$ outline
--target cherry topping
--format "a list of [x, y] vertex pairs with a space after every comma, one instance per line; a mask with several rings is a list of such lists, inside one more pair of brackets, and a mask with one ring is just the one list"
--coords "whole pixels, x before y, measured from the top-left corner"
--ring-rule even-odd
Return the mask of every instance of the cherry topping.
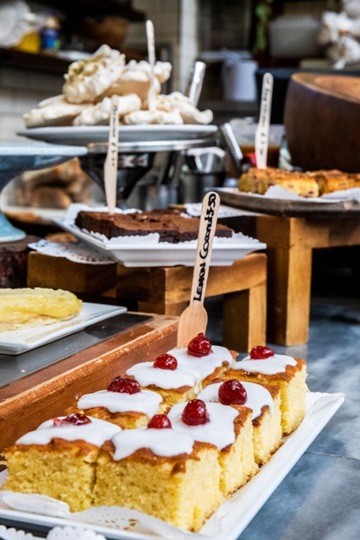
[[170, 419], [164, 414], [155, 414], [150, 420], [148, 424], [148, 428], [163, 429], [167, 429], [172, 427]]
[[244, 404], [247, 399], [247, 393], [245, 388], [240, 381], [233, 379], [228, 380], [221, 384], [218, 390], [218, 395], [220, 403], [225, 405], [236, 404]]
[[275, 355], [274, 350], [268, 347], [260, 346], [254, 346], [250, 352], [250, 358], [254, 360], [265, 359]]
[[185, 407], [182, 414], [182, 420], [185, 424], [193, 426], [207, 423], [209, 420], [209, 415], [206, 406], [205, 402], [199, 399], [195, 399], [188, 402]]
[[200, 333], [190, 341], [188, 345], [187, 352], [192, 356], [198, 357], [207, 356], [211, 351], [212, 344], [210, 340], [202, 333]]
[[107, 389], [108, 391], [121, 393], [134, 394], [140, 392], [141, 390], [140, 384], [136, 380], [127, 378], [117, 377], [112, 380]]
[[158, 368], [168, 370], [176, 370], [176, 369], [178, 365], [177, 359], [173, 356], [169, 354], [165, 353], [158, 356], [154, 362], [153, 365], [154, 368]]
[[73, 413], [62, 419], [58, 418], [53, 419], [53, 423], [54, 427], [59, 427], [65, 424], [82, 425], [83, 425], [91, 423], [91, 419], [85, 415], [81, 413]]

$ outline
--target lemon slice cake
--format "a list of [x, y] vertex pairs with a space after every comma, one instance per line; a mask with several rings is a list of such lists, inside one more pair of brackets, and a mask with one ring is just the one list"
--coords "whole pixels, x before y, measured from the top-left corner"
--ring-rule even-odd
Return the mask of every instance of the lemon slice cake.
[[198, 398], [203, 400], [213, 402], [219, 402], [225, 405], [242, 404], [246, 407], [252, 409], [253, 439], [255, 460], [260, 466], [268, 461], [281, 444], [282, 436], [280, 404], [280, 390], [276, 387], [266, 387], [259, 384], [245, 382], [241, 382], [236, 379], [230, 379], [223, 382], [223, 380], [209, 384], [203, 391], [199, 393]]
[[163, 520], [173, 525], [189, 531], [198, 531], [206, 520], [218, 507], [222, 501], [222, 495], [219, 488], [220, 476], [220, 467], [218, 461], [218, 451], [212, 444], [196, 442], [189, 434], [174, 432], [166, 415], [157, 415], [156, 421], [149, 423], [149, 428], [145, 429], [124, 430], [113, 437], [111, 443], [106, 443], [98, 461], [96, 480], [94, 489], [95, 505], [100, 506], [104, 505], [108, 506], [115, 505], [138, 510]]
[[31, 326], [39, 326], [56, 322], [68, 319], [79, 313], [82, 306], [82, 301], [76, 297], [76, 295], [66, 290], [35, 287], [37, 288], [26, 288], [12, 289], [8, 288], [0, 289], [0, 331], [9, 331]]
[[306, 378], [306, 364], [305, 360], [275, 353], [272, 349], [268, 347], [256, 346], [251, 350], [250, 354], [241, 361], [234, 363], [226, 372], [224, 377], [228, 379], [235, 379], [273, 386], [280, 388], [281, 412], [281, 422], [283, 434], [287, 435], [291, 433], [299, 426], [305, 415], [306, 409], [306, 395], [307, 391]]
[[158, 392], [163, 398], [166, 403], [170, 406], [181, 401], [188, 401], [194, 399], [201, 388], [201, 376], [199, 372], [189, 367], [180, 365], [173, 355], [166, 353], [158, 356], [154, 362], [143, 362], [136, 364], [126, 371], [126, 375], [133, 376], [140, 383], [141, 387]]
[[254, 459], [253, 438], [253, 429], [251, 419], [251, 410], [242, 406], [227, 406], [220, 403], [205, 402], [199, 398], [186, 403], [179, 403], [173, 406], [168, 414], [174, 430], [191, 435], [195, 440], [212, 444], [217, 447], [219, 462], [221, 469], [220, 488], [225, 497], [229, 495], [245, 484], [259, 469]]
[[84, 395], [78, 400], [76, 410], [84, 413], [92, 417], [99, 418], [116, 424], [125, 429], [130, 429], [142, 426], [147, 426], [150, 418], [164, 409], [165, 405], [161, 396], [157, 393], [150, 390], [142, 389], [138, 381], [128, 378], [117, 377], [112, 380], [107, 389]]
[[24, 493], [36, 493], [52, 497], [68, 504], [71, 511], [79, 511], [89, 508], [93, 501], [92, 492], [95, 479], [95, 467], [101, 446], [114, 435], [121, 431], [120, 427], [105, 421], [80, 414], [74, 414], [69, 416], [56, 418], [45, 421], [35, 430], [24, 435], [12, 446], [3, 451], [9, 473], [2, 489]]
[[222, 346], [212, 345], [211, 341], [202, 332], [191, 340], [187, 347], [177, 348], [171, 349], [168, 353], [176, 358], [178, 364], [195, 370], [200, 373], [202, 384], [205, 386], [212, 378], [221, 377], [227, 367], [235, 363], [234, 357], [228, 349]]

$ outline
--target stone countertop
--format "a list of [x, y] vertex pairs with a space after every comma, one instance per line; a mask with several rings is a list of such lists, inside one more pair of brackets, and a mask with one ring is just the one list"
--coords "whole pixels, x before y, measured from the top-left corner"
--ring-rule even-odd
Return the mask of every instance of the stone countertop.
[[360, 374], [359, 366], [360, 314], [360, 303], [358, 299], [351, 303], [340, 304], [321, 300], [312, 304], [310, 338], [308, 346], [282, 348], [276, 347], [276, 352], [285, 352], [306, 358], [308, 365], [308, 386], [311, 391], [330, 392], [342, 392], [346, 394], [345, 401], [341, 407], [240, 536], [241, 540], [337, 540], [341, 539], [356, 540], [360, 539], [360, 520], [359, 516], [360, 502], [359, 480], [360, 476], [360, 396], [359, 392]]

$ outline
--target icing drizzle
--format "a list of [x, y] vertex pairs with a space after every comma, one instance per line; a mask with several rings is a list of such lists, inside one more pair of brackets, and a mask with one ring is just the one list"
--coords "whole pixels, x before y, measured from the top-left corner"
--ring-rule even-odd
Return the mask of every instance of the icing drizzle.
[[[81, 440], [99, 447], [106, 441], [112, 438], [112, 436], [121, 431], [120, 427], [109, 422], [91, 417], [90, 416], [91, 423], [80, 425], [68, 424], [64, 424], [60, 426], [54, 426], [53, 419], [48, 420], [44, 422], [35, 430], [24, 435], [17, 440], [15, 444], [22, 444], [29, 445], [33, 444], [40, 445], [47, 445], [52, 439], [57, 438], [69, 441]], [[63, 416], [58, 419], [67, 418]]]
[[[247, 399], [244, 405], [252, 410], [252, 420], [253, 420], [260, 416], [262, 411], [262, 407], [268, 405], [272, 414], [274, 410], [274, 403], [270, 392], [265, 388], [259, 384], [240, 381], [243, 386], [244, 386], [247, 393]], [[219, 402], [218, 395], [218, 390], [222, 383], [223, 382], [208, 385], [197, 397], [205, 401]]]
[[199, 372], [202, 379], [213, 373], [216, 368], [222, 366], [225, 361], [230, 365], [233, 366], [235, 362], [230, 352], [227, 348], [220, 346], [212, 345], [212, 351], [209, 355], [202, 357], [194, 357], [187, 352], [187, 348], [174, 348], [167, 352], [177, 359], [179, 365], [188, 367]]
[[174, 430], [183, 433], [189, 434], [196, 440], [213, 444], [220, 450], [235, 442], [234, 420], [239, 413], [235, 408], [218, 403], [206, 402], [206, 406], [209, 414], [209, 421], [205, 424], [194, 426], [188, 426], [182, 420], [182, 413], [187, 403], [182, 402], [173, 406], [169, 412], [168, 416], [172, 424]]
[[160, 404], [162, 400], [161, 396], [155, 392], [148, 390], [142, 390], [139, 392], [131, 394], [103, 390], [82, 396], [76, 405], [80, 408], [88, 409], [95, 407], [103, 407], [107, 409], [112, 413], [121, 412], [137, 412], [147, 414], [148, 416], [152, 416], [157, 413]]
[[156, 368], [153, 367], [153, 362], [142, 362], [137, 364], [136, 364], [126, 371], [126, 374], [134, 376], [141, 386], [147, 386], [152, 384], [164, 389], [179, 388], [184, 386], [197, 387], [201, 380], [200, 373], [195, 368], [179, 365], [175, 370], [171, 370]]

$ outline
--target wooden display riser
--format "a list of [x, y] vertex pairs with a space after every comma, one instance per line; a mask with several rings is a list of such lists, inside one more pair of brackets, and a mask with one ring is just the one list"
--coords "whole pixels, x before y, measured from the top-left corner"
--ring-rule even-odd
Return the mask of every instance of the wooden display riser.
[[39, 371], [24, 377], [0, 389], [0, 450], [13, 443], [23, 434], [38, 427], [40, 423], [50, 418], [63, 415], [68, 407], [74, 405], [78, 396], [106, 388], [113, 377], [124, 374], [129, 367], [141, 361], [149, 361], [176, 345], [177, 317], [154, 315], [152, 320], [134, 327], [78, 353], [67, 357]]
[[[266, 340], [265, 330], [266, 322], [266, 255], [261, 253], [254, 253], [234, 262], [232, 266], [210, 267], [205, 297], [223, 295], [223, 343], [226, 347], [239, 351], [248, 351], [255, 345], [264, 345]], [[192, 281], [193, 271], [192, 267], [129, 268], [118, 266], [118, 283], [116, 293], [117, 298], [136, 299], [139, 311], [162, 313], [178, 316], [189, 303]]]
[[267, 340], [272, 343], [288, 346], [304, 344], [308, 342], [310, 313], [312, 264], [313, 249], [321, 249], [360, 245], [360, 220], [355, 217], [334, 216], [317, 218], [311, 217], [301, 218], [264, 215], [257, 214], [253, 216], [236, 217], [231, 221], [235, 229], [250, 235], [267, 244], [268, 269], [267, 322]]
[[[70, 262], [65, 259], [46, 256], [32, 251], [29, 255], [28, 268], [28, 287], [45, 286], [55, 288], [65, 288], [76, 293], [90, 293], [97, 292], [97, 302], [106, 297], [120, 304], [127, 300], [135, 301], [138, 311], [171, 315], [179, 315], [189, 302], [193, 271], [192, 267], [175, 266], [171, 267], [128, 268], [117, 264], [117, 285], [113, 287], [115, 278], [116, 265], [111, 265], [107, 268]], [[206, 297], [223, 295], [223, 345], [238, 351], [248, 351], [253, 345], [264, 345], [266, 338], [266, 255], [262, 253], [253, 253], [235, 262], [232, 266], [212, 267], [210, 269], [206, 292]]]

